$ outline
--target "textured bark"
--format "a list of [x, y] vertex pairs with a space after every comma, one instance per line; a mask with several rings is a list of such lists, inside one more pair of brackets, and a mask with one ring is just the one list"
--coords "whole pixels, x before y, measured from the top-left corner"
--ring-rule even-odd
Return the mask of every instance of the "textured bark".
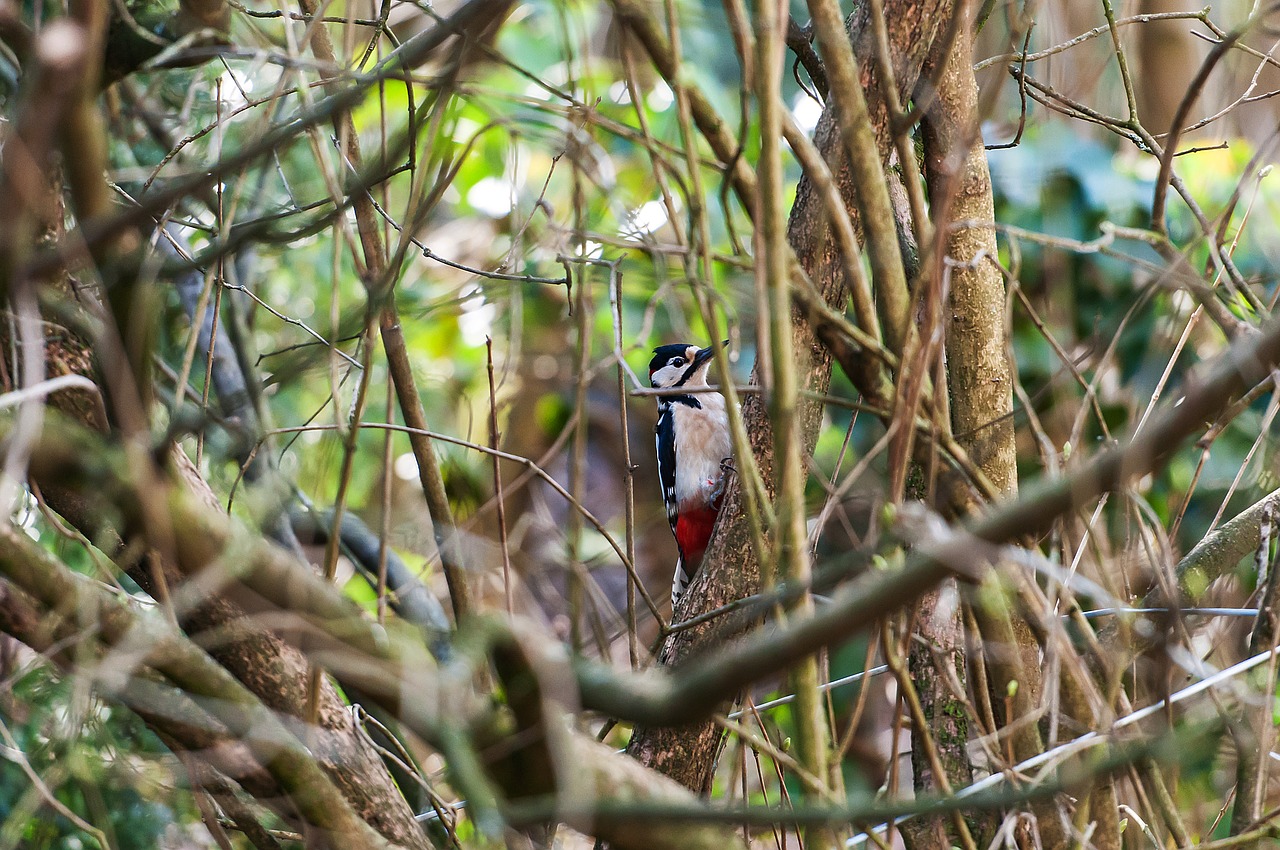
[[[923, 713], [931, 722], [929, 729], [948, 785], [952, 790], [965, 787], [973, 780], [966, 747], [969, 735], [963, 692], [957, 694], [952, 682], [964, 684], [965, 678], [964, 638], [956, 583], [953, 578], [921, 598], [915, 609], [915, 629], [908, 653], [908, 667]], [[938, 813], [917, 818], [902, 825], [908, 848], [955, 846], [961, 844], [951, 819]], [[913, 730], [911, 756], [914, 788], [935, 791], [943, 786], [919, 741], [919, 735]]]
[[[197, 703], [166, 684], [157, 682], [151, 677], [135, 676], [111, 695], [137, 714], [170, 750], [186, 759], [188, 769], [197, 772], [201, 784], [220, 783], [229, 793], [235, 785], [288, 823], [299, 824], [296, 810], [283, 789], [245, 746]], [[45, 653], [63, 669], [73, 672], [75, 663], [84, 663], [85, 658], [71, 658], [65, 651], [70, 645], [79, 649], [85, 634], [73, 635], [62, 629], [56, 641], [48, 627], [49, 615], [20, 590], [5, 582], [0, 584], [0, 630], [34, 650]], [[199, 759], [190, 756], [199, 751]]]
[[[932, 270], [948, 300], [945, 313], [948, 396], [953, 432], [970, 457], [1000, 493], [1010, 497], [1017, 493], [1016, 443], [1013, 418], [1012, 369], [1008, 359], [1005, 323], [1005, 288], [999, 270], [983, 257], [997, 256], [992, 187], [979, 126], [977, 85], [973, 74], [971, 32], [968, 20], [962, 22], [948, 51], [940, 41], [926, 66], [926, 74], [936, 81], [935, 100], [922, 123], [926, 175], [936, 229]], [[936, 663], [952, 663], [962, 676], [964, 668], [959, 606], [940, 610], [941, 591], [934, 591], [917, 608], [917, 622], [923, 642], [912, 643], [911, 668], [950, 786], [967, 785], [971, 778], [967, 752], [967, 720], [948, 682], [937, 674]], [[1017, 684], [1007, 724], [1034, 710], [1040, 694], [1038, 644], [1028, 624], [1016, 615], [979, 605], [975, 611], [988, 653], [987, 664], [992, 706], [1003, 707], [1011, 680]], [[935, 791], [942, 787], [926, 760], [919, 740], [913, 735], [912, 759], [916, 789]], [[1042, 749], [1035, 727], [1024, 723], [1014, 751], [1021, 760]], [[948, 845], [958, 843], [953, 826], [933, 817], [932, 830], [945, 833]], [[985, 223], [976, 226], [951, 224], [960, 221]], [[977, 831], [987, 833], [992, 824], [984, 823]]]
[[[933, 208], [945, 210], [946, 221], [937, 222], [941, 252], [934, 272], [949, 277], [946, 347], [953, 431], [972, 459], [1003, 494], [1011, 496], [1017, 493], [1017, 478], [1011, 365], [1007, 356], [1005, 318], [1005, 288], [999, 270], [983, 257], [997, 258], [992, 187], [982, 140], [978, 131], [977, 86], [970, 64], [972, 50], [967, 28], [962, 28], [948, 56], [933, 59], [940, 69], [935, 103], [923, 122], [927, 178]], [[953, 225], [949, 222], [991, 222], [977, 225]]]
[[[562, 653], [545, 653], [542, 632], [514, 624], [511, 640], [502, 641], [494, 648], [494, 662], [515, 721], [515, 729], [507, 733], [501, 747], [508, 751], [501, 761], [490, 766], [496, 780], [512, 803], [551, 796], [557, 800], [555, 818], [586, 834], [597, 836], [615, 850], [646, 850], [663, 847], [727, 850], [744, 844], [741, 832], [725, 824], [689, 822], [652, 817], [637, 823], [589, 810], [593, 801], [688, 805], [696, 799], [687, 788], [619, 754], [613, 749], [572, 728], [572, 718], [580, 707], [569, 702], [575, 691], [573, 672]], [[543, 835], [534, 834], [535, 846], [549, 846]]]
[[[426, 846], [426, 839], [377, 755], [355, 725], [335, 689], [327, 683], [321, 691], [320, 731], [313, 745], [314, 755], [357, 813], [390, 841], [408, 847]], [[305, 657], [265, 631], [247, 628], [240, 612], [223, 600], [213, 599], [191, 613], [184, 625], [193, 635], [203, 632], [217, 635], [212, 652], [218, 660], [267, 705], [288, 716], [302, 716], [300, 683], [306, 668]], [[22, 177], [32, 189], [21, 194], [22, 203], [5, 205], [10, 211], [27, 209], [35, 221], [21, 230], [31, 242], [5, 245], [8, 260], [14, 250], [27, 250], [36, 238], [51, 240], [60, 232], [61, 217], [59, 177], [46, 158], [32, 163]], [[111, 526], [114, 506], [102, 504], [102, 494], [76, 491], [55, 480], [34, 480], [49, 504], [73, 525], [107, 551], [124, 548]], [[64, 328], [58, 315], [49, 315], [43, 356], [48, 377], [72, 374], [95, 378], [95, 350], [87, 337]], [[278, 804], [279, 790], [241, 757], [226, 762], [227, 748], [214, 747], [216, 735], [196, 735], [191, 724], [181, 728], [166, 726], [153, 716], [153, 725], [171, 741], [181, 741], [193, 752], [204, 752], [216, 767], [239, 773], [247, 790]], [[79, 390], [53, 393], [49, 404], [90, 429], [105, 427], [100, 398]], [[154, 587], [155, 576], [163, 574], [169, 590], [179, 587], [183, 578], [171, 564], [138, 558], [131, 573], [144, 587]], [[103, 167], [90, 165], [85, 174], [72, 175], [81, 185], [74, 195], [83, 208], [93, 205], [96, 193], [87, 183], [102, 183]], [[64, 294], [62, 308], [70, 315], [80, 298], [64, 273], [50, 276], [42, 282]], [[89, 122], [94, 139], [72, 136], [65, 128], [66, 144], [94, 150], [105, 143], [99, 127]], [[7, 609], [15, 632], [27, 622], [15, 612], [22, 610], [16, 595], [0, 600]], [[193, 468], [188, 467], [190, 484], [204, 494], [213, 512], [222, 509]], [[21, 375], [22, 363], [9, 363], [3, 374], [4, 391], [13, 390], [14, 375]], [[34, 104], [32, 115], [57, 119], [55, 103]], [[10, 322], [0, 329], [4, 351], [11, 351]], [[52, 139], [46, 139], [37, 150], [43, 157], [57, 148]], [[14, 191], [11, 175], [6, 175], [6, 195]], [[59, 212], [53, 217], [40, 202]], [[65, 86], [75, 83], [74, 77], [62, 81]]]
[[[326, 774], [343, 793], [353, 810], [390, 841], [408, 847], [426, 846], [426, 838], [377, 754], [353, 722], [335, 688], [326, 681], [321, 688], [318, 730], [315, 742], [308, 742]], [[210, 597], [200, 606], [186, 613], [181, 624], [190, 635], [213, 634], [210, 653], [267, 705], [286, 716], [302, 717], [305, 696], [298, 683], [305, 681], [306, 661], [302, 653], [268, 632], [248, 626], [241, 611], [222, 598]], [[77, 490], [58, 478], [45, 479], [32, 479], [49, 505], [92, 541], [108, 552], [123, 553], [125, 547], [112, 524], [116, 517], [115, 505], [105, 504], [102, 492]], [[95, 379], [99, 353], [85, 335], [64, 328], [58, 315], [48, 315], [44, 356], [46, 373], [50, 378], [73, 373]], [[50, 394], [49, 405], [90, 429], [100, 430], [106, 425], [100, 399], [79, 389]], [[180, 587], [185, 578], [175, 566], [154, 553], [131, 561], [130, 574], [142, 586], [164, 597], [155, 580], [163, 575], [167, 593]], [[185, 484], [203, 498], [211, 511], [222, 513], [218, 500], [183, 455]], [[44, 281], [64, 294], [62, 308], [70, 315], [80, 298], [66, 275]], [[56, 175], [45, 164], [43, 176], [52, 198], [58, 198]], [[13, 390], [13, 375], [21, 374], [19, 362], [3, 372], [3, 390]], [[4, 350], [11, 351], [8, 322], [0, 330]], [[277, 796], [270, 787], [249, 785], [246, 790]], [[191, 751], [206, 750], [207, 741], [190, 739]], [[101, 183], [102, 168], [92, 176]], [[183, 740], [172, 734], [169, 740]]]
[[[363, 819], [356, 815], [304, 746], [273, 713], [161, 616], [141, 614], [96, 585], [76, 581], [74, 575], [20, 532], [9, 527], [0, 531], [0, 570], [13, 585], [0, 583], [4, 625], [26, 641], [51, 653], [56, 663], [97, 680], [97, 687], [133, 709], [166, 740], [191, 753], [201, 744], [203, 763], [245, 780], [243, 787], [279, 788], [264, 800], [287, 817], [296, 812], [299, 818], [292, 821], [306, 835], [308, 846], [319, 848], [371, 848], [391, 846]], [[33, 631], [30, 625], [33, 610], [47, 614]], [[266, 785], [254, 775], [262, 769], [269, 774]]]
[[[728, 490], [719, 525], [701, 569], [684, 598], [679, 616], [695, 616], [759, 591], [759, 571], [738, 487], [734, 483]], [[721, 731], [711, 721], [674, 728], [637, 728], [628, 751], [643, 763], [664, 773], [698, 792], [709, 790], [721, 742]], [[842, 311], [847, 299], [842, 261], [829, 234], [830, 228], [821, 198], [808, 179], [801, 178], [788, 227], [788, 239], [805, 270], [825, 300]], [[929, 46], [948, 15], [949, 0], [902, 0], [885, 4], [898, 90], [905, 96], [913, 90]], [[887, 164], [892, 146], [887, 113], [879, 90], [882, 82], [872, 67], [867, 7], [861, 4], [850, 23], [881, 159]], [[802, 390], [825, 393], [831, 378], [831, 359], [809, 324], [793, 314], [793, 343]], [[833, 109], [826, 108], [815, 132], [815, 142], [829, 163], [851, 214], [855, 208], [855, 194]], [[765, 401], [758, 394], [747, 396], [742, 409], [752, 448], [766, 483], [773, 481], [772, 435]], [[721, 634], [714, 622], [680, 633], [668, 643], [667, 657], [677, 663], [733, 636]], [[805, 452], [812, 451], [821, 419], [821, 404], [804, 399], [797, 409]]]
[[[650, 820], [638, 825], [632, 817], [610, 812], [610, 804], [642, 801], [688, 808], [697, 800], [688, 790], [573, 729], [569, 718], [580, 710], [568, 656], [548, 648], [548, 637], [540, 629], [513, 627], [495, 634], [494, 652], [516, 728], [489, 712], [491, 696], [475, 691], [457, 671], [439, 676], [418, 662], [423, 650], [413, 636], [387, 632], [369, 621], [341, 592], [270, 544], [182, 492], [171, 492], [164, 501], [174, 526], [187, 532], [173, 542], [172, 561], [204, 585], [227, 583], [220, 592], [244, 610], [275, 624], [290, 646], [304, 644], [319, 661], [366, 690], [372, 703], [398, 716], [419, 738], [446, 753], [456, 784], [468, 797], [472, 819], [496, 829], [498, 805], [490, 790], [496, 782], [515, 804], [545, 805], [545, 818], [568, 822], [621, 848], [721, 848], [737, 842], [731, 826]], [[131, 483], [120, 453], [68, 428], [61, 436], [48, 435], [33, 455], [33, 470], [49, 478], [59, 476], [83, 491], [90, 480], [120, 507], [127, 528], [137, 526], [144, 495]], [[307, 727], [301, 732], [312, 752], [327, 743], [326, 730]], [[239, 637], [238, 634], [201, 635], [210, 645]], [[349, 797], [348, 785], [337, 776], [330, 781]], [[46, 609], [54, 604], [47, 595], [42, 601]], [[197, 603], [207, 596], [191, 594]]]
[[[357, 727], [346, 706], [329, 679], [321, 682], [316, 726], [308, 734], [306, 742], [317, 762], [358, 815], [393, 843], [409, 847], [430, 846], [408, 806], [380, 758]], [[304, 654], [274, 634], [249, 625], [242, 611], [224, 598], [211, 595], [179, 619], [184, 630], [199, 642], [201, 635], [210, 636], [208, 652], [271, 709], [286, 717], [305, 717], [307, 662]], [[115, 535], [105, 523], [101, 506], [86, 499], [81, 492], [64, 489], [54, 482], [38, 482], [49, 505], [85, 535], [104, 543]], [[129, 573], [147, 592], [162, 596], [155, 579], [162, 576], [170, 594], [179, 590], [189, 578], [174, 564], [154, 553], [127, 566]], [[187, 487], [206, 503], [211, 511], [221, 511], [216, 498], [184, 454], [173, 453]]]
[[[978, 92], [972, 69], [971, 32], [963, 26], [948, 56], [934, 56], [929, 68], [939, 68], [936, 102], [923, 124], [930, 203], [938, 216], [939, 262], [935, 273], [949, 274], [947, 365], [952, 422], [957, 439], [993, 484], [1007, 497], [1017, 494], [1016, 448], [1013, 417], [1012, 385], [1004, 313], [1006, 294], [1000, 271], [984, 257], [996, 257], [992, 185], [978, 125]], [[989, 602], [997, 594], [983, 594], [974, 612], [985, 644], [988, 690], [999, 723], [1014, 724], [1038, 710], [1043, 690], [1039, 642], [1029, 622], [1015, 610]], [[1096, 826], [1092, 841], [1104, 848], [1119, 847], [1120, 831], [1113, 783], [1106, 779], [1089, 792], [1088, 811]], [[1061, 806], [1051, 799], [1032, 804], [1045, 848], [1065, 847], [1070, 838]], [[1073, 716], [1092, 727], [1095, 712], [1082, 692], [1085, 685], [1065, 673], [1061, 685], [1064, 705]], [[1024, 760], [1044, 750], [1035, 724], [1022, 723], [1011, 739], [1015, 759]], [[941, 222], [979, 222], [975, 224], [943, 226]]]
[[1234, 569], [1242, 559], [1256, 551], [1266, 511], [1275, 512], [1280, 501], [1280, 488], [1273, 491], [1204, 537], [1173, 569], [1179, 586], [1175, 590], [1182, 594], [1182, 598], [1168, 599], [1163, 591], [1154, 590], [1142, 602], [1142, 606], [1153, 607], [1168, 604], [1194, 603], [1203, 591], [1215, 580]]
[[[1263, 821], [1268, 803], [1270, 755], [1274, 748], [1276, 736], [1272, 700], [1263, 700], [1257, 705], [1246, 710], [1241, 718], [1230, 723], [1228, 727], [1236, 746], [1236, 795], [1231, 821], [1231, 835], [1239, 836], [1250, 831]], [[1280, 641], [1280, 566], [1272, 558], [1266, 578], [1258, 613], [1247, 651], [1252, 656], [1275, 648]], [[1275, 692], [1274, 661], [1268, 668], [1269, 684], [1263, 692]], [[1239, 845], [1246, 850], [1262, 846], [1262, 840], [1254, 838]], [[1263, 537], [1259, 545], [1268, 546], [1271, 540]]]

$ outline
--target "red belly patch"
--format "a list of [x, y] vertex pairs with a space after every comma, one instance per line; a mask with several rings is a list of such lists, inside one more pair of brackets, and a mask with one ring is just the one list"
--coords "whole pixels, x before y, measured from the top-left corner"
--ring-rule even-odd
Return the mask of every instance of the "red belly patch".
[[693, 571], [700, 563], [707, 547], [718, 513], [717, 507], [704, 506], [680, 511], [675, 528], [675, 536], [687, 569], [691, 576]]

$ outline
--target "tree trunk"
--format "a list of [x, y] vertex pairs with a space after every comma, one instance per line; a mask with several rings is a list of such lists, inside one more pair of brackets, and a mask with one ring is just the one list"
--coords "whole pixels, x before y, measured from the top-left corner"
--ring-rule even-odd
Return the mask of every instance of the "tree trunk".
[[[687, 592], [680, 614], [689, 618], [758, 592], [759, 572], [738, 487], [734, 483], [726, 494], [720, 523], [696, 580]], [[675, 728], [636, 728], [627, 752], [692, 789], [708, 792], [721, 744], [721, 731], [712, 721]], [[823, 298], [842, 312], [847, 299], [843, 261], [834, 244], [822, 199], [807, 176], [801, 178], [789, 223], [787, 239]], [[886, 4], [885, 13], [898, 92], [905, 97], [913, 90], [930, 44], [949, 16], [951, 3], [944, 0], [898, 0]], [[865, 3], [855, 11], [850, 26], [881, 160], [887, 164], [893, 149], [888, 114], [879, 92], [882, 82], [873, 66], [869, 12]], [[793, 314], [793, 343], [801, 389], [821, 394], [827, 391], [831, 375], [831, 357], [808, 323]], [[856, 216], [856, 197], [834, 109], [828, 103], [816, 129], [815, 142], [829, 164], [851, 215]], [[753, 450], [767, 487], [772, 480], [772, 435], [765, 400], [758, 395], [748, 395], [741, 407]], [[714, 622], [678, 633], [666, 645], [667, 656], [674, 664], [734, 635], [724, 635]], [[802, 398], [798, 411], [805, 452], [812, 452], [822, 412], [820, 402]]]

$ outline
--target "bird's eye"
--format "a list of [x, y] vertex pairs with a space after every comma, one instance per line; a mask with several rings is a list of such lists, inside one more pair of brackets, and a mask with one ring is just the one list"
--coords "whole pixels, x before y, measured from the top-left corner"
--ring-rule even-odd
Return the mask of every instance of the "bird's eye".
[[678, 367], [685, 365], [685, 359], [682, 357], [675, 357], [670, 361], [670, 365]]

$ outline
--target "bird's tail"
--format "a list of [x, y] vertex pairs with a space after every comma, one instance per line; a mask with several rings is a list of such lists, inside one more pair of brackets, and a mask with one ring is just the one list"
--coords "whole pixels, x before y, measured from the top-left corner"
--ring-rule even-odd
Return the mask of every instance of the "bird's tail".
[[687, 568], [685, 556], [681, 555], [677, 561], [674, 573], [671, 596], [672, 597], [673, 617], [679, 600], [691, 582], [696, 572], [696, 568], [692, 569]]

